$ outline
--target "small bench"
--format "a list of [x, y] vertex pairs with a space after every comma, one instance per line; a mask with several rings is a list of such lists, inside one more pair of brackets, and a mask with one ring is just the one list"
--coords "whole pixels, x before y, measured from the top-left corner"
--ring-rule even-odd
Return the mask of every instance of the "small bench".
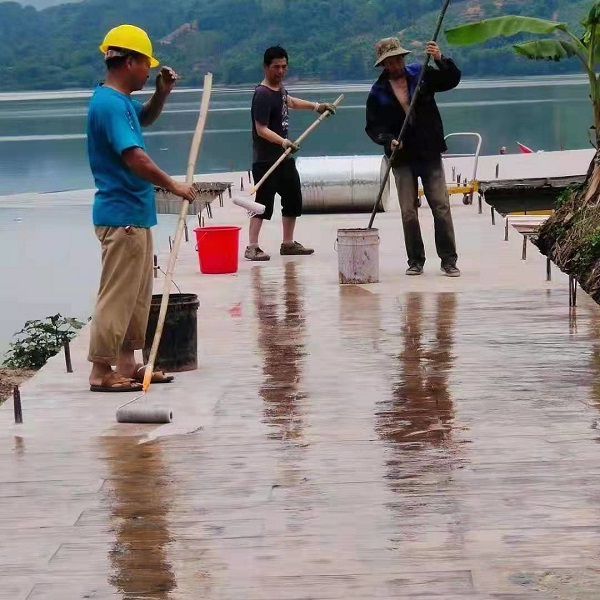
[[[522, 260], [526, 260], [527, 256], [527, 242], [529, 238], [537, 235], [540, 226], [549, 218], [550, 214], [534, 215], [514, 215], [508, 214], [505, 218], [505, 241], [508, 241], [509, 231], [511, 224], [523, 237], [522, 256]], [[548, 256], [546, 259], [546, 280], [551, 281], [551, 261]]]

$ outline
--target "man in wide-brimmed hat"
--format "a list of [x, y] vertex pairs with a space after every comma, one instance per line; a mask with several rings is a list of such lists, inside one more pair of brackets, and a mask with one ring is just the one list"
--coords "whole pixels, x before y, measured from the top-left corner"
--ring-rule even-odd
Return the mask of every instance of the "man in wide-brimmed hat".
[[382, 145], [388, 158], [394, 153], [392, 164], [402, 215], [405, 242], [408, 259], [407, 275], [419, 275], [423, 273], [425, 254], [418, 217], [418, 177], [422, 180], [424, 191], [434, 217], [436, 250], [441, 260], [441, 268], [444, 274], [451, 277], [458, 277], [460, 272], [456, 265], [457, 257], [453, 225], [441, 154], [447, 150], [441, 117], [434, 98], [435, 93], [452, 89], [460, 83], [461, 73], [452, 60], [444, 56], [436, 42], [428, 42], [424, 50], [435, 61], [435, 67], [427, 67], [423, 77], [419, 93], [400, 145], [396, 138], [401, 130], [415, 92], [422, 65], [418, 64], [405, 65], [405, 57], [411, 52], [402, 46], [396, 37], [381, 39], [375, 46], [377, 58], [374, 67], [383, 67], [383, 72], [372, 87], [367, 100], [366, 113], [366, 132], [375, 143]]

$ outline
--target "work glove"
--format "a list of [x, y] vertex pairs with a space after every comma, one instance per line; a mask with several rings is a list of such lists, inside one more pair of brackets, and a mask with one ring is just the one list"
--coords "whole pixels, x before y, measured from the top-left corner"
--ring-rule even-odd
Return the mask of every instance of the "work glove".
[[317, 103], [317, 106], [315, 107], [315, 111], [320, 114], [322, 114], [326, 112], [327, 111], [331, 113], [333, 116], [336, 112], [337, 108], [334, 104], [324, 103], [323, 104]]
[[292, 141], [287, 139], [283, 139], [285, 140], [282, 143], [282, 148], [285, 150], [291, 149], [291, 154], [293, 154], [299, 150], [300, 146]]

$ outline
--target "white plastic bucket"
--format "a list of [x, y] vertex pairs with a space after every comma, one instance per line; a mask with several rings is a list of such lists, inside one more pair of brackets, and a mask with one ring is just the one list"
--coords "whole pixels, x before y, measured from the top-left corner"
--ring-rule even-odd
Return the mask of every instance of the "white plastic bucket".
[[351, 229], [338, 229], [337, 236], [339, 284], [366, 284], [379, 282], [379, 247], [380, 241], [378, 229], [374, 228], [368, 229], [355, 228]]

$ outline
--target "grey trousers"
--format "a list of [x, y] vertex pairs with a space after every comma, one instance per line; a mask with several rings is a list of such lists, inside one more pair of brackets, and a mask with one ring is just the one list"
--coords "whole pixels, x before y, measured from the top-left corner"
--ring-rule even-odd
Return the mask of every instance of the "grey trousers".
[[409, 266], [416, 265], [423, 265], [425, 261], [425, 253], [418, 216], [418, 177], [422, 179], [424, 193], [433, 215], [434, 221], [435, 240], [437, 252], [442, 264], [455, 264], [457, 260], [455, 238], [452, 218], [441, 155], [438, 159], [410, 161], [393, 168], [402, 216], [404, 235]]

